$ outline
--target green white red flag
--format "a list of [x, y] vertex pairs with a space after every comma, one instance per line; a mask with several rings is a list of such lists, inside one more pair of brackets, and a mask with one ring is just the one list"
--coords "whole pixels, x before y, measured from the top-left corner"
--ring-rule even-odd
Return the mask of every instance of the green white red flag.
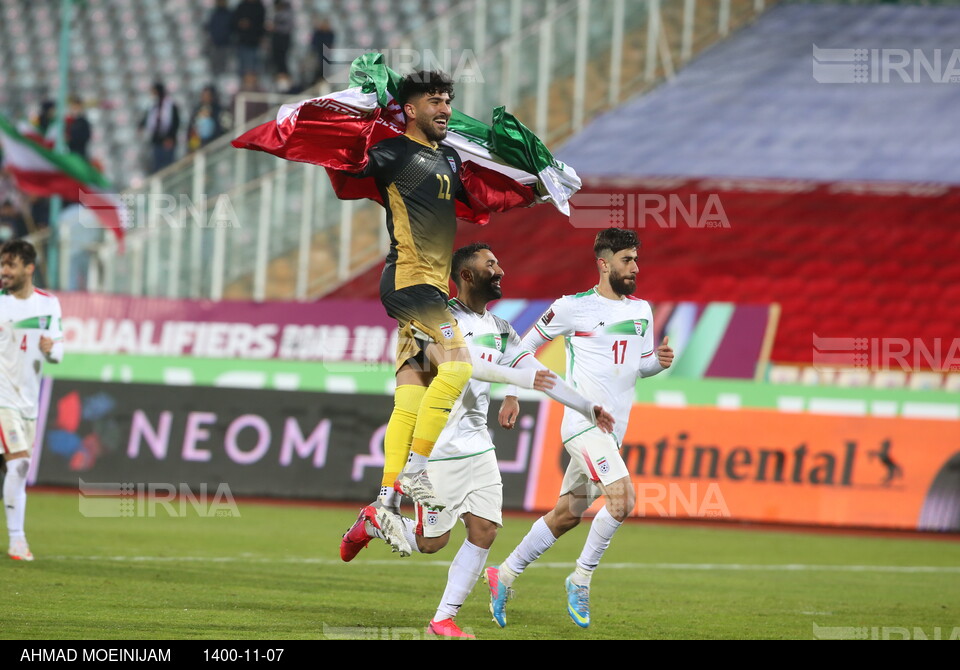
[[118, 238], [123, 238], [123, 205], [103, 175], [79, 155], [57, 153], [35, 139], [28, 138], [6, 119], [0, 115], [0, 148], [2, 152], [3, 167], [14, 177], [17, 188], [25, 193], [41, 197], [59, 196], [70, 202], [78, 202], [95, 212], [103, 227], [112, 229]]
[[[381, 202], [373, 178], [358, 179], [346, 176], [341, 172], [358, 172], [366, 166], [368, 149], [382, 140], [405, 133], [405, 118], [395, 96], [402, 77], [384, 65], [382, 54], [366, 54], [352, 63], [349, 88], [331, 94], [282, 106], [276, 119], [250, 130], [233, 141], [234, 147], [262, 151], [289, 160], [314, 164], [326, 167], [336, 194], [342, 199], [367, 198]], [[556, 160], [538, 137], [501, 107], [493, 109], [491, 125], [485, 124], [454, 109], [443, 143], [457, 150], [462, 163], [461, 179], [470, 198], [470, 206], [457, 202], [457, 216], [484, 225], [489, 219], [489, 213], [542, 202], [552, 202], [563, 214], [569, 214], [568, 199], [581, 188], [581, 181], [572, 167]]]

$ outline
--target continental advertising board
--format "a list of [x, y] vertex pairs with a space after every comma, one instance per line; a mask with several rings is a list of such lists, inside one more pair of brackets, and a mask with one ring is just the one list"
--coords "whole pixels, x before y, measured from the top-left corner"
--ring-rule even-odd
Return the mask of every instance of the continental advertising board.
[[[811, 412], [758, 407], [670, 406], [664, 402], [635, 403], [622, 450], [637, 493], [635, 516], [713, 518], [766, 522], [960, 531], [960, 421], [928, 403], [925, 416], [905, 401], [903, 411], [889, 416], [816, 412], [810, 398]], [[59, 379], [45, 385], [34, 483], [73, 487], [85, 483], [163, 482], [193, 486], [228, 484], [234, 495], [368, 502], [379, 485], [383, 435], [392, 406], [391, 396], [85, 382]], [[504, 502], [506, 509], [549, 510], [555, 503], [567, 458], [559, 434], [563, 409], [556, 403], [524, 400], [517, 430], [505, 431], [495, 425], [496, 401], [491, 412], [491, 425], [504, 480]]]

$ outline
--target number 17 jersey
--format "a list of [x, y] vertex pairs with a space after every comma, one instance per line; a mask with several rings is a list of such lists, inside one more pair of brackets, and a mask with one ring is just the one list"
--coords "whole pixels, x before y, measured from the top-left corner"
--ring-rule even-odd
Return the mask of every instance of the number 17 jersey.
[[[557, 299], [524, 339], [525, 347], [534, 351], [547, 341], [564, 336], [566, 348], [566, 378], [582, 395], [593, 403], [602, 405], [616, 419], [613, 433], [618, 444], [622, 444], [635, 394], [635, 385], [638, 377], [650, 376], [662, 370], [655, 355], [654, 333], [652, 310], [645, 300], [623, 297], [619, 300], [604, 298], [595, 289]], [[578, 412], [566, 408], [561, 429], [562, 437], [565, 442], [594, 426]]]

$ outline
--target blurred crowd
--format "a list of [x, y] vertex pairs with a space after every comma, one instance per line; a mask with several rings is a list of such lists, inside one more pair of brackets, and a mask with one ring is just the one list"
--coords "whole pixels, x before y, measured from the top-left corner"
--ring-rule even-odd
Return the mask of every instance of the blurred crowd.
[[[140, 127], [149, 145], [150, 171], [159, 171], [171, 164], [181, 152], [181, 138], [185, 143], [184, 150], [192, 152], [206, 145], [233, 127], [238, 122], [256, 117], [277, 104], [269, 95], [296, 95], [323, 78], [323, 50], [334, 47], [335, 34], [328, 19], [315, 16], [308, 52], [302, 62], [291, 63], [294, 26], [304, 18], [297, 15], [289, 0], [274, 0], [269, 5], [262, 0], [217, 0], [205, 20], [206, 51], [214, 81], [229, 81], [235, 76], [239, 81], [235, 94], [225, 103], [216, 84], [212, 83], [203, 89], [189, 116], [185, 118], [162, 82], [154, 83], [152, 104], [141, 120]], [[242, 119], [234, 119], [238, 98], [243, 95]]]
[[[181, 156], [199, 149], [278, 104], [282, 96], [292, 96], [323, 80], [324, 49], [333, 48], [336, 36], [329, 20], [321, 16], [300, 16], [288, 0], [216, 0], [203, 25], [211, 82], [193, 97], [162, 81], [152, 83], [151, 97], [140, 111], [139, 128], [144, 150], [144, 172], [148, 174], [165, 169]], [[41, 238], [50, 225], [51, 209], [49, 200], [18, 191], [12, 175], [0, 167], [0, 242], [30, 235]], [[67, 150], [84, 158], [102, 171], [96, 156], [90, 156], [89, 146], [96, 133], [109, 131], [97, 125], [100, 102], [71, 95], [63, 131]], [[18, 130], [25, 136], [52, 149], [56, 143], [56, 104], [45, 99], [18, 121]], [[64, 203], [57, 225], [75, 228], [86, 213], [75, 203]], [[313, 21], [309, 45], [292, 48], [295, 28], [304, 21]], [[82, 231], [77, 239], [89, 244], [88, 235]], [[71, 288], [82, 289], [83, 280]], [[240, 110], [241, 118], [235, 118], [234, 110]]]

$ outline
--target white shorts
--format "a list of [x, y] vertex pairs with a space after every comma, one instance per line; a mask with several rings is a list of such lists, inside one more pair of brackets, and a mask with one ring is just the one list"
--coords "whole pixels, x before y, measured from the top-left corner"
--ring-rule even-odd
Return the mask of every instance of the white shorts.
[[463, 514], [469, 513], [492, 522], [502, 528], [502, 481], [495, 453], [494, 449], [478, 455], [453, 460], [431, 461], [428, 465], [428, 475], [439, 496], [448, 506], [440, 512], [427, 511], [417, 504], [417, 533], [429, 538], [439, 537], [451, 530]]
[[616, 440], [612, 435], [595, 428], [581, 433], [565, 442], [564, 445], [571, 459], [563, 478], [560, 495], [565, 495], [585, 485], [591, 503], [603, 494], [599, 484], [608, 485], [630, 476], [629, 471], [621, 456]]
[[11, 454], [26, 452], [30, 453], [34, 443], [36, 432], [36, 419], [23, 419], [19, 411], [0, 407], [0, 446], [3, 454]]

